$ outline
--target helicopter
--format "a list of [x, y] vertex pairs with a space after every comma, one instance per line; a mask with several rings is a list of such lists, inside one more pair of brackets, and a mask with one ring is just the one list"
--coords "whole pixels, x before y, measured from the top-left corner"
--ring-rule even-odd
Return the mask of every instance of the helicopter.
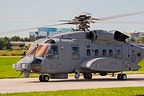
[[[63, 23], [59, 25], [68, 24], [73, 24], [77, 25], [77, 29], [73, 29], [73, 31], [69, 32], [67, 32], [55, 33], [48, 36], [48, 38], [45, 38], [34, 41], [27, 52], [25, 56], [15, 64], [13, 66], [14, 70], [21, 71], [21, 75], [23, 73], [25, 78], [29, 77], [30, 73], [36, 73], [40, 74], [39, 79], [40, 82], [48, 82], [50, 78], [51, 79], [66, 79], [68, 78], [68, 74], [74, 73], [76, 79], [79, 79], [81, 73], [83, 74], [83, 78], [86, 79], [92, 79], [93, 73], [99, 73], [99, 75], [104, 76], [105, 76], [109, 73], [115, 74], [113, 73], [120, 72], [117, 76], [118, 81], [119, 80], [127, 80], [127, 75], [122, 72], [127, 71], [136, 71], [140, 69], [140, 67], [138, 64], [144, 57], [144, 50], [140, 47], [127, 42], [127, 40], [129, 36], [119, 31], [115, 30], [108, 31], [104, 30], [90, 30], [90, 25], [91, 23], [95, 23], [100, 20], [104, 20], [111, 19], [111, 18], [105, 18], [101, 19], [93, 18], [92, 19], [91, 14], [85, 13], [78, 16], [77, 16], [70, 20], [59, 20], [67, 23]], [[121, 17], [126, 15], [119, 15], [121, 16], [117, 16], [111, 17], [114, 18]], [[133, 15], [131, 14], [126, 14], [129, 15]]]

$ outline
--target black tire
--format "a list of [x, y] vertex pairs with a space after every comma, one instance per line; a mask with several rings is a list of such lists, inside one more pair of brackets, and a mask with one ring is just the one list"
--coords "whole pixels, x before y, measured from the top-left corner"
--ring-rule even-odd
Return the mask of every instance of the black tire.
[[48, 75], [44, 75], [43, 79], [44, 77], [44, 82], [48, 82], [49, 80], [49, 76]]
[[86, 79], [87, 79], [87, 75], [86, 74], [88, 73], [83, 73], [83, 78]]
[[118, 74], [117, 77], [118, 80], [127, 80], [127, 75], [125, 74]]
[[127, 75], [126, 74], [122, 74], [122, 80], [127, 80]]
[[44, 78], [43, 77], [45, 76], [41, 75], [39, 77], [39, 81], [42, 82], [44, 82]]
[[88, 79], [92, 79], [92, 74], [90, 73], [88, 73]]
[[83, 76], [84, 74], [84, 79], [92, 79], [92, 74], [90, 73], [84, 73]]
[[118, 74], [117, 77], [118, 80], [122, 80], [122, 74]]

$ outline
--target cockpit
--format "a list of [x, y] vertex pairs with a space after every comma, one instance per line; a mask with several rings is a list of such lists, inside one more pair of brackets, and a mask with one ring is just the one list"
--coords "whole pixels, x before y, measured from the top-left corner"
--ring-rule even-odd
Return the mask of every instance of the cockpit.
[[33, 55], [35, 57], [42, 57], [46, 56], [48, 58], [54, 58], [54, 59], [58, 58], [58, 46], [55, 44], [48, 44], [40, 45], [36, 44], [38, 45], [31, 45], [27, 53], [26, 52], [26, 56], [30, 56]]

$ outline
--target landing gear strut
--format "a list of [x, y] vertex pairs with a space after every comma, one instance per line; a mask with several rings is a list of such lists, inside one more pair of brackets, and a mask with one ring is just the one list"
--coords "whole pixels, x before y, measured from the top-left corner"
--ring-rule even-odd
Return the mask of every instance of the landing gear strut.
[[84, 80], [85, 79], [92, 79], [92, 73], [83, 73]]
[[49, 76], [47, 75], [40, 75], [39, 77], [39, 81], [42, 82], [48, 82], [49, 80]]
[[75, 75], [75, 79], [79, 79], [80, 75], [80, 72], [78, 70], [74, 69]]
[[117, 75], [117, 79], [120, 80], [127, 80], [127, 75], [125, 74], [121, 74], [121, 73]]
[[78, 72], [75, 73], [75, 78], [78, 79], [79, 79], [80, 75], [80, 73]]

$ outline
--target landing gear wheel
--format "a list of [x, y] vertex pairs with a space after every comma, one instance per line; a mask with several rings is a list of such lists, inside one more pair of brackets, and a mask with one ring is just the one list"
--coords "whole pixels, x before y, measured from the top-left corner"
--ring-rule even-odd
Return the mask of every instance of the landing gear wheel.
[[127, 80], [127, 75], [125, 74], [118, 74], [117, 77], [118, 80]]
[[84, 79], [92, 79], [92, 74], [90, 73], [84, 73], [83, 76], [84, 74]]
[[39, 77], [39, 81], [42, 82], [48, 82], [49, 80], [49, 76], [47, 75], [40, 75]]
[[121, 80], [122, 78], [122, 74], [118, 74], [117, 77], [118, 80]]
[[39, 81], [41, 82], [45, 82], [44, 81], [43, 75], [40, 75], [39, 77]]
[[48, 75], [44, 75], [44, 77], [43, 77], [45, 82], [48, 82], [49, 80], [49, 76]]
[[127, 80], [127, 75], [126, 74], [122, 74], [122, 80]]

